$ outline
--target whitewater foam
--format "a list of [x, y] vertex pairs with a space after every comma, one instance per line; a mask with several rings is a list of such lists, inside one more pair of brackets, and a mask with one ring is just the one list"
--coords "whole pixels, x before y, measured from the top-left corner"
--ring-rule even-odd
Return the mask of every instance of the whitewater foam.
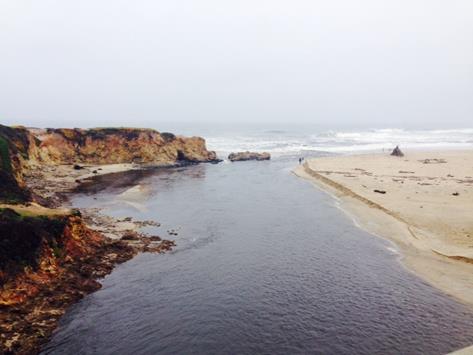
[[335, 131], [331, 130], [320, 132], [295, 133], [287, 131], [263, 131], [246, 134], [230, 134], [212, 135], [207, 138], [207, 142], [209, 149], [215, 150], [221, 157], [235, 151], [266, 151], [277, 157], [288, 155], [320, 155], [324, 153], [347, 154], [347, 153], [387, 151], [398, 145], [406, 149], [464, 149], [473, 148], [473, 129], [424, 130], [384, 129], [373, 129], [353, 131]]

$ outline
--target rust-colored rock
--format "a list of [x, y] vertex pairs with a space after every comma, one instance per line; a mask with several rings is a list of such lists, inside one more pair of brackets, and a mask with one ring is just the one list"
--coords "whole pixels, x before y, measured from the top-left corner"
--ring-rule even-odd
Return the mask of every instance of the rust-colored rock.
[[32, 200], [32, 194], [26, 187], [24, 180], [25, 173], [34, 169], [40, 164], [69, 164], [74, 165], [76, 169], [80, 169], [82, 164], [98, 164], [133, 163], [155, 165], [172, 165], [182, 163], [219, 162], [215, 152], [207, 150], [205, 140], [199, 137], [182, 137], [149, 129], [127, 128], [69, 129], [27, 129], [23, 127], [11, 127], [0, 125], [0, 202], [17, 203]]
[[[32, 191], [26, 186], [25, 179], [35, 172], [39, 166], [53, 169], [56, 164], [70, 164], [72, 170], [81, 170], [83, 164], [134, 163], [156, 165], [171, 165], [182, 163], [213, 162], [218, 161], [215, 153], [207, 150], [203, 139], [198, 137], [187, 138], [145, 129], [68, 129], [28, 130], [22, 127], [7, 127], [0, 124], [0, 203], [7, 203], [11, 208], [0, 208], [0, 353], [37, 353], [41, 344], [46, 342], [66, 308], [85, 295], [98, 289], [101, 285], [95, 280], [111, 272], [115, 264], [125, 261], [142, 251], [159, 253], [171, 250], [176, 243], [156, 237], [147, 238], [141, 235], [128, 237], [129, 242], [109, 239], [87, 227], [79, 211], [63, 212], [31, 206], [31, 200], [43, 205], [49, 202], [36, 185], [30, 185]], [[58, 185], [47, 185], [46, 188], [59, 197], [62, 190]], [[46, 214], [37, 214], [38, 210], [48, 210]]]
[[176, 136], [170, 133], [163, 133], [150, 129], [126, 128], [98, 128], [96, 129], [57, 129], [35, 130], [37, 137], [40, 141], [39, 145], [41, 158], [46, 161], [69, 164], [87, 163], [92, 164], [134, 163], [151, 164], [174, 164], [178, 162], [213, 162], [218, 160], [215, 152], [206, 150], [205, 139], [198, 137], [186, 137]]
[[121, 240], [131, 241], [135, 241], [141, 239], [136, 231], [128, 230], [122, 235]]
[[123, 242], [110, 240], [86, 227], [78, 215], [35, 216], [21, 215], [11, 209], [0, 209], [0, 336], [0, 353], [35, 353], [39, 351], [39, 346], [46, 341], [67, 307], [85, 295], [98, 289], [100, 285], [95, 279], [111, 272], [115, 264], [128, 260], [134, 255], [135, 251]]

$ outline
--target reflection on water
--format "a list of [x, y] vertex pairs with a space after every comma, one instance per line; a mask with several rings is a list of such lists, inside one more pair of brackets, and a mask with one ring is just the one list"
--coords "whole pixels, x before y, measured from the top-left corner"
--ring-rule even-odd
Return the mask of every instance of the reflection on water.
[[[111, 354], [280, 354], [307, 353], [328, 354], [442, 354], [470, 343], [473, 335], [473, 312], [429, 286], [407, 271], [399, 263], [397, 254], [387, 249], [392, 245], [360, 230], [337, 208], [331, 198], [291, 174], [292, 160], [192, 166], [176, 169], [124, 173], [98, 179], [97, 183], [73, 198], [74, 205], [100, 207], [112, 215], [157, 220], [163, 224], [155, 232], [164, 236], [167, 229], [178, 229], [177, 248], [173, 253], [162, 255], [143, 254], [120, 266], [103, 281], [103, 289], [87, 297], [67, 313], [44, 353]], [[134, 208], [127, 204], [127, 192], [144, 194], [143, 209]]]
[[120, 194], [134, 186], [141, 185], [145, 185], [150, 187], [150, 191], [154, 191], [159, 186], [152, 181], [159, 180], [168, 185], [173, 183], [176, 175], [182, 175], [191, 178], [201, 179], [205, 177], [205, 165], [200, 165], [193, 165], [190, 169], [189, 167], [169, 168], [152, 168], [141, 170], [135, 170], [120, 172], [104, 175], [98, 175], [87, 181], [76, 189], [75, 193], [89, 195], [100, 193], [105, 193], [111, 191], [115, 194]]

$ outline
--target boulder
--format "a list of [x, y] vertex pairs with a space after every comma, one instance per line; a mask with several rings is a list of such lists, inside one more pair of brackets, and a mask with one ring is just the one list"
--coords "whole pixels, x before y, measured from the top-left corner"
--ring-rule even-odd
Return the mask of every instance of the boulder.
[[245, 151], [247, 152], [243, 152], [231, 153], [228, 157], [228, 159], [233, 162], [236, 161], [242, 161], [255, 160], [259, 161], [264, 160], [270, 160], [270, 154], [266, 152], [261, 153], [253, 152]]
[[121, 238], [121, 240], [135, 241], [140, 239], [138, 233], [135, 231], [127, 230], [123, 235]]

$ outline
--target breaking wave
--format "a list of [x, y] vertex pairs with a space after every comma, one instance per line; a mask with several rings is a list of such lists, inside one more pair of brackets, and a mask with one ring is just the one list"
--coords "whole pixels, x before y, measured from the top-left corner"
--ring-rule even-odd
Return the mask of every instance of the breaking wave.
[[310, 155], [312, 153], [338, 153], [342, 154], [362, 152], [374, 152], [392, 149], [396, 144], [406, 149], [464, 149], [473, 147], [473, 129], [422, 130], [386, 129], [368, 129], [370, 130], [347, 131], [332, 131], [296, 133], [279, 130], [264, 131], [247, 134], [231, 134], [212, 135], [207, 137], [208, 148], [216, 151], [221, 157], [231, 152], [248, 150], [253, 151], [266, 151], [277, 157], [280, 156], [302, 154]]

